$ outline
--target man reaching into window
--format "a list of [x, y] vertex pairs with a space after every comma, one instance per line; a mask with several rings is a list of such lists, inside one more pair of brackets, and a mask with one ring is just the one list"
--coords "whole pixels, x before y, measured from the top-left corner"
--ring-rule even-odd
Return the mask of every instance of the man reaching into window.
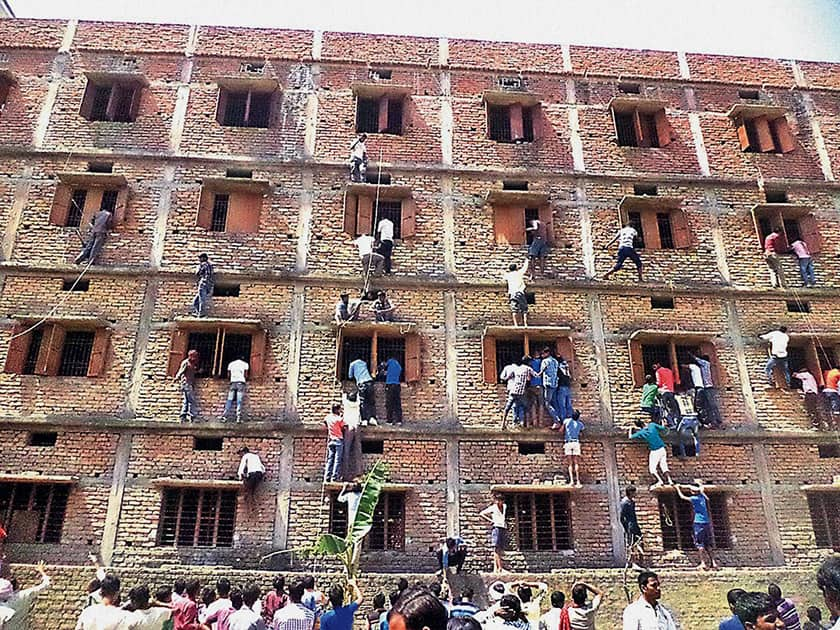
[[250, 452], [248, 447], [244, 447], [238, 452], [242, 456], [238, 471], [238, 478], [242, 480], [247, 493], [253, 494], [259, 483], [263, 480], [265, 473], [265, 467], [258, 455]]
[[108, 236], [109, 230], [111, 226], [113, 215], [108, 209], [100, 209], [92, 218], [90, 222], [90, 228], [87, 241], [83, 241], [83, 249], [75, 260], [76, 265], [86, 261], [91, 265], [95, 264]]
[[242, 356], [239, 356], [227, 366], [227, 370], [230, 375], [230, 385], [224, 411], [221, 417], [222, 422], [226, 422], [235, 400], [236, 406], [236, 422], [241, 422], [242, 416], [242, 405], [246, 389], [246, 376], [250, 368], [249, 364], [246, 362]]
[[638, 236], [638, 232], [628, 223], [621, 228], [617, 234], [603, 249], [608, 249], [614, 242], [618, 241], [618, 245], [617, 260], [613, 268], [604, 275], [603, 279], [606, 280], [614, 273], [623, 268], [625, 260], [629, 258], [633, 261], [636, 267], [639, 281], [643, 281], [642, 268], [642, 261], [639, 255], [634, 248], [634, 241]]
[[[697, 568], [701, 570], [718, 569], [714, 556], [714, 545], [713, 532], [708, 500], [704, 490], [703, 482], [699, 479], [694, 479], [696, 486], [681, 486], [677, 484], [675, 488], [679, 497], [691, 503], [693, 511], [693, 533], [694, 543], [699, 552], [700, 562]], [[682, 492], [683, 488], [689, 492], [688, 496]]]
[[394, 245], [394, 225], [392, 221], [385, 216], [379, 221], [376, 229], [376, 233], [379, 243], [377, 250], [384, 258], [384, 274], [391, 274], [392, 269], [391, 262], [391, 257]]
[[367, 135], [362, 133], [354, 140], [350, 147], [350, 159], [349, 163], [350, 169], [350, 177], [352, 182], [361, 183], [365, 181], [365, 175], [368, 161], [365, 143], [367, 139]]
[[510, 264], [508, 272], [504, 275], [504, 279], [507, 283], [510, 307], [512, 314], [514, 326], [519, 326], [517, 318], [517, 314], [521, 314], [523, 326], [527, 326], [527, 317], [528, 305], [525, 293], [526, 286], [525, 281], [525, 276], [529, 267], [529, 259], [526, 259], [520, 268], [515, 264]]
[[533, 281], [535, 269], [539, 267], [540, 275], [545, 276], [545, 261], [549, 252], [550, 248], [548, 241], [548, 226], [538, 219], [531, 221], [525, 232], [532, 232], [532, 240], [528, 249], [528, 255], [531, 262], [531, 267], [530, 280]]
[[781, 288], [785, 285], [783, 272], [780, 259], [777, 253], [781, 237], [780, 228], [773, 228], [770, 234], [768, 234], [764, 241], [764, 255], [765, 261], [770, 273], [771, 286], [774, 288]]
[[183, 399], [180, 417], [181, 422], [192, 422], [197, 417], [198, 413], [197, 400], [195, 392], [195, 377], [199, 367], [199, 354], [197, 350], [193, 349], [187, 353], [187, 358], [182, 361], [178, 370], [174, 378], [175, 382], [179, 383]]

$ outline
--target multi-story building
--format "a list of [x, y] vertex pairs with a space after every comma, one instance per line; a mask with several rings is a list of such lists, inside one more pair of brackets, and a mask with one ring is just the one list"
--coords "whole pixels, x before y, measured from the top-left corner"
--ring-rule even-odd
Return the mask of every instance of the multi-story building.
[[[362, 563], [370, 568], [435, 568], [429, 549], [455, 531], [479, 544], [485, 527], [477, 515], [495, 490], [509, 498], [514, 545], [508, 561], [517, 570], [623, 565], [624, 545], [617, 509], [624, 485], [639, 485], [638, 512], [657, 563], [688, 567], [691, 522], [670, 488], [648, 492], [647, 451], [626, 436], [652, 363], [681, 364], [691, 349], [712, 355], [724, 427], [703, 433], [700, 455], [672, 459], [672, 476], [683, 482], [701, 476], [710, 486], [717, 544], [724, 565], [806, 566], [840, 546], [840, 445], [836, 429], [812, 428], [800, 391], [765, 387], [766, 345], [757, 336], [783, 324], [792, 332], [791, 366], [809, 368], [818, 379], [840, 359], [840, 276], [840, 188], [840, 65], [819, 62], [726, 57], [704, 54], [226, 27], [0, 20], [2, 83], [0, 206], [2, 276], [0, 340], [3, 462], [0, 478], [0, 520], [12, 532], [7, 549], [13, 559], [83, 563], [91, 549], [118, 568], [179, 562], [254, 567], [267, 551], [300, 547], [344, 518], [321, 481], [326, 440], [322, 419], [339, 396], [350, 358], [401, 358], [404, 424], [363, 429], [364, 462], [388, 462], [389, 482]], [[500, 369], [511, 357], [553, 345], [572, 360], [573, 399], [585, 422], [580, 489], [554, 482], [565, 471], [561, 438], [546, 427], [502, 431]], [[552, 226], [547, 273], [530, 284], [529, 327], [513, 328], [502, 274], [525, 257], [525, 222], [540, 217]], [[787, 288], [771, 289], [761, 242], [775, 225], [811, 245], [818, 286], [802, 289], [794, 257], [782, 256]], [[353, 240], [387, 214], [397, 227], [393, 275], [365, 279]], [[397, 324], [376, 323], [365, 306], [361, 320], [338, 328], [331, 322], [339, 293], [384, 288], [397, 307]], [[201, 350], [200, 422], [182, 425], [173, 373], [189, 348]], [[77, 231], [102, 206], [115, 209], [115, 225], [98, 263], [79, 276]], [[248, 355], [252, 370], [243, 424], [219, 423], [227, 388], [225, 364], [236, 353]], [[631, 268], [603, 282], [616, 251], [604, 249], [624, 221], [641, 231], [646, 279], [638, 283]], [[197, 255], [206, 251], [219, 274], [208, 318], [189, 317]], [[243, 445], [261, 454], [267, 479], [249, 502], [235, 477]], [[348, 145], [361, 130], [368, 132], [369, 183], [348, 183]], [[491, 557], [477, 543], [469, 566], [489, 570]]]

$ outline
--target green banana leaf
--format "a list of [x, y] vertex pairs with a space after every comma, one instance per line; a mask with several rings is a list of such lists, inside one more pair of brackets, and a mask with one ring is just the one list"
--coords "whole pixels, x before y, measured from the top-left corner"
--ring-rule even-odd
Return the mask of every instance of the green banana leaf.
[[348, 547], [347, 541], [330, 533], [320, 535], [315, 545], [306, 550], [309, 554], [317, 556], [337, 556], [346, 552]]
[[359, 545], [372, 528], [374, 513], [387, 477], [387, 466], [380, 460], [375, 463], [365, 477], [360, 502], [352, 526], [348, 532], [346, 542], [347, 546]]

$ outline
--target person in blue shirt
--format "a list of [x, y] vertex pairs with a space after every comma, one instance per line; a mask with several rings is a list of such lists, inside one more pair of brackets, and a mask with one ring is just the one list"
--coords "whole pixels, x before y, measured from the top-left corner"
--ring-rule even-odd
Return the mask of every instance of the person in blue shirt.
[[649, 488], [652, 490], [662, 486], [664, 481], [658, 472], [659, 468], [667, 479], [668, 485], [674, 485], [669, 473], [667, 458], [667, 451], [661, 435], [667, 434], [668, 429], [660, 424], [658, 418], [652, 418], [646, 427], [640, 420], [635, 420], [634, 425], [641, 430], [635, 431], [632, 426], [629, 430], [628, 437], [632, 440], [641, 440], [646, 441], [650, 449], [649, 458], [649, 472], [658, 480]]
[[364, 600], [363, 596], [354, 579], [348, 580], [348, 585], [351, 589], [351, 595], [355, 600], [348, 605], [344, 606], [344, 589], [339, 585], [334, 585], [329, 592], [329, 600], [332, 606], [332, 609], [322, 614], [320, 620], [320, 626], [322, 630], [353, 630], [354, 615]]
[[542, 360], [539, 356], [531, 359], [530, 365], [533, 371], [538, 374], [529, 379], [525, 394], [526, 414], [526, 426], [540, 426], [541, 415], [543, 396], [543, 378], [540, 373]]
[[555, 430], [560, 428], [562, 419], [558, 413], [556, 406], [556, 399], [558, 375], [558, 361], [553, 355], [549, 347], [544, 347], [540, 354], [540, 358], [535, 360], [532, 368], [540, 374], [542, 389], [543, 405], [550, 415], [552, 419], [552, 423], [551, 428]]
[[720, 622], [718, 630], [744, 630], [744, 625], [735, 613], [735, 609], [736, 603], [740, 597], [746, 593], [745, 589], [736, 588], [728, 590], [727, 594], [727, 599], [728, 605], [733, 614], [732, 616]]
[[579, 461], [581, 453], [580, 439], [580, 434], [585, 427], [584, 423], [580, 419], [580, 410], [574, 410], [571, 418], [567, 418], [563, 421], [564, 437], [564, 455], [569, 458], [569, 485], [574, 485], [577, 487], [582, 487], [579, 475]]
[[[697, 568], [701, 570], [718, 569], [714, 556], [714, 539], [711, 519], [709, 511], [708, 498], [705, 493], [702, 480], [695, 479], [695, 486], [688, 485], [681, 487], [678, 483], [675, 487], [679, 497], [691, 503], [694, 515], [693, 522], [693, 536], [695, 546], [698, 550], [700, 562]], [[684, 488], [689, 494], [683, 493]]]
[[402, 424], [403, 420], [403, 414], [401, 402], [401, 388], [400, 381], [403, 369], [399, 362], [394, 357], [389, 357], [386, 361], [379, 366], [379, 374], [384, 376], [385, 380], [387, 424]]
[[373, 420], [372, 424], [376, 424], [375, 411], [375, 401], [373, 383], [373, 379], [364, 360], [360, 359], [355, 359], [350, 364], [348, 368], [348, 379], [355, 381], [359, 395], [361, 422], [369, 422]]

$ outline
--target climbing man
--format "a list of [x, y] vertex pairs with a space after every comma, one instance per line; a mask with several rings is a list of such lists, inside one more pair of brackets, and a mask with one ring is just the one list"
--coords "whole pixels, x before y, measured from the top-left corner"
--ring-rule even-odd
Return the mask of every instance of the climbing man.
[[375, 321], [380, 322], [389, 322], [394, 320], [394, 314], [395, 308], [388, 298], [385, 291], [381, 290], [377, 292], [377, 297], [371, 306], [371, 310], [374, 312]]
[[538, 267], [541, 276], [545, 276], [545, 262], [550, 249], [548, 238], [548, 226], [538, 219], [531, 221], [526, 230], [526, 232], [532, 233], [532, 240], [528, 248], [528, 256], [531, 262], [531, 267], [530, 280], [534, 281], [534, 273]]
[[764, 259], [770, 273], [771, 287], [778, 288], [784, 287], [784, 277], [780, 259], [777, 252], [780, 247], [781, 237], [780, 229], [774, 227], [764, 240]]
[[790, 245], [789, 251], [796, 256], [799, 267], [801, 279], [804, 287], [816, 287], [814, 267], [812, 256], [807, 244], [798, 237]]
[[670, 428], [675, 428], [683, 417], [678, 403], [674, 394], [675, 386], [675, 379], [673, 371], [657, 362], [652, 365], [654, 372], [659, 396], [666, 415], [666, 422]]
[[240, 462], [237, 475], [242, 482], [247, 493], [252, 494], [264, 477], [266, 469], [259, 456], [255, 453], [251, 453], [247, 446], [240, 449], [238, 453], [242, 456]]
[[236, 422], [241, 422], [243, 401], [246, 390], [246, 377], [250, 368], [249, 364], [245, 361], [243, 356], [237, 356], [235, 360], [229, 363], [227, 367], [227, 371], [230, 376], [230, 384], [227, 398], [224, 410], [220, 418], [222, 422], [226, 422], [231, 411], [235, 400], [236, 410]]
[[357, 319], [359, 312], [361, 302], [358, 300], [350, 301], [350, 297], [348, 293], [340, 293], [340, 299], [335, 308], [334, 320], [336, 324], [340, 324]]
[[662, 486], [664, 482], [658, 471], [659, 468], [667, 479], [668, 485], [673, 485], [669, 472], [666, 450], [662, 435], [667, 434], [668, 429], [660, 424], [657, 418], [652, 418], [646, 427], [640, 420], [635, 420], [634, 425], [640, 430], [634, 431], [634, 427], [630, 427], [628, 434], [629, 439], [646, 441], [649, 447], [649, 471], [655, 478], [657, 482], [649, 488], [652, 490]]
[[[700, 562], [697, 568], [701, 570], [713, 570], [718, 568], [714, 556], [714, 539], [708, 499], [701, 479], [694, 479], [695, 485], [682, 486], [678, 483], [675, 487], [677, 493], [680, 498], [691, 503], [693, 511], [693, 536], [695, 546], [698, 550]], [[687, 495], [683, 493], [683, 489], [687, 491]]]
[[629, 258], [633, 261], [636, 267], [639, 281], [643, 281], [642, 268], [642, 261], [634, 246], [635, 239], [638, 238], [638, 232], [628, 223], [623, 226], [616, 235], [603, 249], [608, 249], [614, 242], [618, 241], [618, 245], [617, 260], [613, 268], [604, 275], [603, 279], [606, 280], [614, 273], [623, 268], [625, 260]]
[[508, 537], [506, 526], [506, 505], [502, 496], [498, 494], [493, 496], [493, 503], [489, 506], [480, 512], [479, 516], [491, 525], [491, 543], [493, 547], [493, 555], [494, 573], [502, 573], [503, 569], [502, 564], [502, 559], [507, 546]]
[[529, 259], [526, 259], [520, 268], [514, 263], [509, 265], [508, 272], [503, 276], [508, 288], [509, 301], [513, 319], [513, 326], [519, 326], [520, 325], [517, 319], [517, 314], [521, 314], [522, 318], [522, 325], [527, 327], [527, 319], [528, 305], [525, 293], [526, 286], [525, 281], [525, 276], [529, 267]]
[[195, 377], [199, 367], [199, 354], [197, 350], [193, 349], [188, 352], [187, 357], [182, 361], [173, 380], [179, 384], [183, 399], [180, 417], [180, 422], [193, 422], [198, 414], [197, 400], [195, 392]]
[[639, 571], [644, 570], [644, 557], [643, 534], [639, 525], [636, 510], [635, 498], [637, 490], [635, 486], [630, 485], [625, 488], [625, 496], [620, 502], [619, 510], [620, 514], [620, 520], [625, 536], [625, 541], [627, 552], [627, 561], [634, 570]]
[[363, 275], [370, 274], [377, 276], [382, 274], [384, 259], [382, 254], [374, 250], [375, 241], [372, 235], [363, 234], [351, 242], [357, 246], [361, 264], [361, 271]]
[[377, 251], [383, 256], [384, 270], [384, 274], [391, 274], [392, 270], [391, 258], [394, 246], [394, 223], [385, 216], [378, 223], [376, 229], [376, 234], [379, 244]]
[[196, 283], [196, 294], [194, 300], [191, 314], [200, 317], [205, 317], [208, 302], [213, 290], [215, 279], [213, 267], [206, 253], [199, 254], [199, 264], [195, 273]]
[[777, 366], [781, 368], [788, 388], [791, 386], [791, 374], [789, 369], [788, 354], [787, 350], [790, 338], [784, 325], [759, 337], [762, 340], [770, 343], [769, 351], [771, 355], [765, 365], [765, 373], [768, 383], [768, 388], [775, 388], [774, 374], [774, 370]]
[[375, 416], [376, 411], [374, 387], [373, 386], [374, 382], [367, 365], [365, 361], [361, 359], [355, 359], [348, 367], [348, 379], [355, 381], [357, 387], [361, 413], [361, 422], [364, 426], [365, 423], [375, 424], [376, 419]]
[[108, 236], [109, 230], [112, 224], [113, 217], [112, 212], [106, 209], [101, 209], [91, 218], [88, 237], [84, 242], [82, 250], [75, 260], [76, 265], [88, 260], [91, 265], [96, 264], [96, 260], [103, 247]]
[[349, 164], [351, 181], [357, 183], [361, 183], [365, 181], [365, 176], [368, 160], [365, 143], [367, 139], [367, 135], [362, 133], [354, 140], [350, 147], [350, 159]]

